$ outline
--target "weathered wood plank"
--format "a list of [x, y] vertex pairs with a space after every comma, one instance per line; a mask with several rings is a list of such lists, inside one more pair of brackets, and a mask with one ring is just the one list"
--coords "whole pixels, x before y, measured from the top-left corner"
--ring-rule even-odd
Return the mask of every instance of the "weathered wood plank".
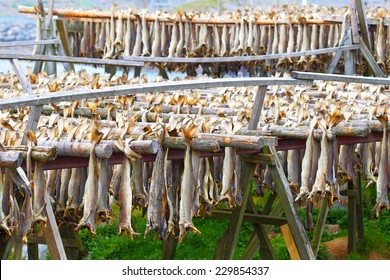
[[[59, 55], [63, 56], [64, 55], [68, 56], [72, 56], [72, 54], [70, 50], [68, 37], [67, 34], [66, 27], [63, 20], [59, 19], [58, 19], [54, 22], [56, 22], [56, 26], [59, 37], [59, 42], [60, 42], [58, 50], [59, 51]], [[72, 70], [74, 71], [74, 67], [73, 63], [64, 63], [64, 67], [67, 71]]]
[[316, 257], [317, 257], [322, 237], [326, 222], [326, 220], [329, 208], [328, 202], [327, 198], [322, 198], [319, 212], [316, 225], [314, 231], [314, 233], [312, 243], [313, 252], [315, 256]]
[[[364, 211], [363, 207], [362, 188], [362, 182], [358, 179], [357, 186], [357, 211], [357, 226], [358, 238], [358, 242], [362, 241], [364, 237]], [[361, 178], [363, 178], [362, 177], [359, 171], [357, 177], [357, 178]]]
[[329, 74], [323, 73], [303, 72], [293, 71], [292, 73], [292, 77], [296, 79], [311, 80], [337, 81], [341, 82], [354, 83], [362, 83], [380, 85], [390, 85], [390, 79], [381, 77], [371, 77], [355, 76], [347, 75]]
[[[21, 144], [25, 145], [27, 141], [27, 131], [31, 131], [30, 130], [34, 131], [36, 129], [42, 109], [42, 106], [32, 106], [30, 109], [26, 126], [25, 131], [23, 132]], [[34, 96], [30, 83], [29, 83], [23, 70], [18, 59], [12, 59], [11, 64], [25, 93], [30, 97]]]
[[[365, 43], [364, 40], [360, 39], [360, 49], [367, 62], [374, 72], [376, 77], [380, 77], [385, 78], [386, 76], [380, 68], [376, 62], [372, 54]], [[389, 79], [387, 79], [389, 82], [390, 83]]]
[[337, 66], [343, 52], [342, 50], [338, 50], [335, 54], [330, 64], [329, 63], [328, 73], [331, 74], [332, 74]]
[[[344, 71], [345, 75], [354, 75], [355, 73], [355, 57], [353, 51], [345, 51], [344, 67]], [[351, 44], [353, 39], [352, 36], [353, 36], [351, 27], [346, 31], [347, 35], [347, 44]]]
[[27, 243], [27, 249], [28, 259], [31, 260], [39, 260], [39, 255], [38, 244]]
[[349, 0], [349, 4], [351, 20], [352, 41], [352, 43], [357, 44], [359, 43], [360, 37], [358, 27], [358, 23], [356, 5], [356, 0]]
[[[42, 27], [46, 27], [45, 14], [45, 9], [42, 0], [38, 0], [37, 3], [38, 9], [35, 10], [40, 21]], [[36, 75], [41, 72], [43, 64], [43, 61], [36, 61], [34, 65], [33, 71]], [[40, 45], [36, 54], [34, 55], [40, 55], [44, 54], [46, 49], [46, 45]], [[42, 30], [37, 31], [41, 33], [41, 39], [46, 40], [48, 36], [47, 35], [47, 30], [45, 29], [40, 29]]]
[[23, 89], [26, 94], [31, 96], [34, 95], [33, 91], [30, 84], [27, 79], [25, 75], [21, 65], [18, 59], [11, 59], [11, 61], [10, 62], [13, 68]]
[[[369, 33], [367, 23], [366, 16], [363, 8], [362, 1], [363, 0], [355, 0], [355, 4], [358, 17], [361, 37], [370, 51], [371, 53], [372, 51], [372, 46], [368, 36]], [[379, 25], [379, 21], [378, 19], [378, 23]]]
[[264, 154], [260, 153], [262, 154], [250, 155], [242, 155], [242, 160], [251, 163], [260, 164], [275, 165], [275, 161], [272, 155]]
[[45, 204], [44, 213], [47, 218], [47, 227], [43, 229], [44, 236], [50, 253], [51, 258], [55, 260], [66, 260], [66, 256], [64, 247], [61, 238], [55, 218], [53, 210], [51, 204], [50, 199], [48, 194], [46, 193], [44, 198], [45, 200]]
[[162, 243], [162, 259], [165, 260], [173, 260], [175, 256], [177, 246], [178, 242], [178, 238], [169, 234], [169, 235]]
[[[255, 224], [268, 224], [272, 225], [279, 226], [286, 224], [287, 222], [286, 218], [272, 216], [255, 213], [244, 212], [244, 221], [249, 222]], [[212, 216], [208, 217], [207, 216], [204, 218], [217, 219], [224, 220], [228, 220], [231, 218], [232, 214], [232, 210], [215, 209], [212, 213]], [[251, 202], [248, 202], [248, 206], [249, 204]]]
[[267, 89], [267, 86], [261, 86], [263, 87], [259, 87], [255, 97], [255, 100], [251, 116], [248, 127], [248, 130], [256, 130], [258, 125], [262, 109], [263, 109], [263, 104]]
[[45, 55], [39, 54], [35, 55], [23, 54], [0, 54], [0, 59], [15, 59], [33, 61], [40, 61], [63, 62], [73, 63], [86, 64], [105, 65], [124, 66], [142, 66], [145, 64], [139, 61], [127, 61], [123, 60], [105, 59], [92, 58], [76, 57], [65, 56]]
[[22, 153], [18, 152], [10, 151], [6, 151], [8, 152], [0, 152], [0, 167], [7, 168], [15, 168], [20, 167], [21, 163], [22, 163], [23, 157]]
[[243, 56], [221, 57], [209, 57], [195, 58], [173, 57], [160, 57], [130, 56], [126, 56], [120, 57], [124, 60], [131, 61], [153, 62], [158, 63], [219, 63], [238, 62], [259, 61], [274, 59], [280, 59], [292, 57], [296, 57], [322, 54], [331, 53], [340, 50], [344, 51], [349, 50], [355, 50], [360, 47], [353, 45], [344, 46], [314, 50], [303, 51], [290, 53], [274, 54], [263, 55], [253, 56]]
[[298, 80], [290, 78], [257, 78], [234, 78], [218, 79], [196, 80], [173, 81], [157, 83], [138, 84], [117, 86], [95, 90], [86, 89], [84, 90], [66, 91], [51, 93], [39, 94], [29, 97], [18, 97], [0, 100], [0, 109], [11, 109], [24, 106], [39, 105], [44, 105], [57, 102], [79, 100], [91, 98], [99, 98], [109, 96], [130, 95], [128, 94], [144, 93], [156, 91], [178, 90], [191, 89], [204, 89], [218, 87], [241, 86], [272, 85], [297, 85], [310, 84], [310, 81]]
[[[65, 18], [84, 19], [91, 21], [95, 19], [101, 19], [105, 20], [110, 19], [112, 14], [111, 11], [87, 11], [67, 9], [59, 9], [61, 8], [53, 10], [53, 15]], [[214, 18], [210, 19], [198, 18], [194, 18], [192, 21], [193, 24], [231, 24], [240, 23], [239, 19], [231, 18]], [[295, 19], [290, 20], [282, 19], [260, 19], [254, 22], [260, 24], [268, 25], [281, 24], [297, 24], [300, 22]], [[175, 21], [177, 22], [187, 20], [184, 16], [173, 19], [170, 17], [162, 15], [163, 16], [157, 16], [158, 21], [161, 22], [171, 23]], [[19, 5], [18, 8], [19, 13], [36, 14], [36, 10], [32, 7], [22, 5]], [[328, 24], [334, 21], [318, 19], [307, 19], [307, 24]], [[147, 14], [146, 19], [148, 21], [155, 21], [156, 16]], [[137, 20], [138, 18], [135, 14], [131, 14], [130, 17], [131, 20]], [[119, 11], [114, 13], [114, 18], [117, 19], [119, 15]], [[129, 15], [125, 13], [123, 16], [123, 19], [128, 19]]]
[[57, 39], [50, 39], [48, 40], [36, 40], [38, 41], [32, 40], [24, 41], [6, 42], [1, 42], [0, 44], [0, 48], [8, 48], [21, 46], [25, 46], [44, 45], [55, 45], [60, 43], [61, 42]]
[[301, 260], [300, 255], [298, 251], [298, 249], [294, 241], [290, 228], [288, 224], [281, 226], [281, 229], [282, 235], [286, 243], [288, 251], [292, 260]]
[[290, 229], [299, 253], [301, 259], [313, 260], [315, 257], [303, 226], [300, 220], [298, 212], [294, 204], [294, 199], [290, 189], [289, 184], [285, 175], [282, 167], [279, 160], [276, 152], [275, 147], [264, 147], [264, 152], [272, 155], [275, 157], [276, 165], [274, 166], [269, 166], [272, 176], [273, 181], [280, 200], [283, 206], [284, 211], [289, 224]]

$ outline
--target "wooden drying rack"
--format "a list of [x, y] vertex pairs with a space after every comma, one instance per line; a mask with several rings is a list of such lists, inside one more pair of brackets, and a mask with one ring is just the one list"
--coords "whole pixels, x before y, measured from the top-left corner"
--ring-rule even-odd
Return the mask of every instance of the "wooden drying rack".
[[[291, 257], [295, 259], [315, 259], [325, 222], [328, 209], [327, 203], [323, 203], [315, 233], [313, 244], [314, 253], [299, 218], [287, 180], [276, 154], [276, 143], [267, 141], [261, 153], [242, 155], [243, 165], [241, 177], [241, 183], [243, 194], [243, 200], [242, 207], [237, 207], [230, 211], [216, 211], [214, 216], [223, 219], [230, 219], [229, 225], [223, 236], [218, 240], [214, 255], [214, 259], [231, 259], [237, 243], [239, 231], [244, 220], [252, 222], [255, 230], [242, 257], [244, 259], [251, 259], [259, 248], [262, 259], [274, 259], [275, 255], [267, 234], [271, 229], [273, 225], [282, 225], [282, 232], [286, 239]], [[94, 91], [85, 90], [70, 93], [64, 92], [55, 94], [33, 95], [31, 87], [22, 71], [17, 58], [13, 57], [12, 62], [16, 73], [24, 90], [29, 96], [0, 101], [0, 108], [4, 109], [19, 106], [31, 106], [28, 120], [27, 129], [35, 129], [43, 106], [49, 102], [87, 98], [129, 94], [129, 91], [138, 92], [202, 88], [232, 86], [259, 86], [255, 101], [254, 108], [248, 129], [253, 131], [257, 128], [266, 90], [268, 85], [306, 84], [315, 79], [330, 80], [340, 80], [350, 82], [362, 82], [360, 77], [294, 72], [292, 79], [280, 79], [256, 78], [210, 81], [193, 81], [169, 82], [156, 85], [151, 84], [123, 86]], [[375, 74], [381, 78], [383, 74], [372, 57], [368, 43], [367, 27], [361, 6], [361, 1], [350, 1], [352, 11], [357, 9], [362, 37], [361, 40], [357, 27], [356, 12], [351, 16], [351, 34], [344, 39], [345, 44], [337, 49], [333, 60], [328, 73], [332, 73], [343, 52], [349, 52], [358, 48], [362, 50]], [[271, 195], [262, 212], [258, 213], [249, 194], [251, 181], [257, 163], [262, 163], [270, 166], [277, 193]], [[357, 242], [355, 234], [357, 229], [359, 240], [363, 235], [363, 223], [361, 193], [360, 186], [350, 186], [346, 194], [349, 196], [349, 236], [348, 247], [349, 251], [355, 251]], [[46, 197], [46, 212], [49, 222], [44, 234], [52, 259], [66, 259], [65, 249], [47, 195]], [[177, 241], [171, 238], [163, 243], [163, 259], [173, 259]], [[67, 229], [63, 235], [65, 239], [65, 244], [72, 244], [66, 251], [75, 250], [74, 244], [80, 243], [76, 235]], [[289, 139], [279, 140], [279, 145], [284, 142], [291, 147], [304, 147], [304, 140], [293, 141]], [[353, 57], [346, 55], [346, 73], [352, 75], [354, 71], [353, 64]], [[363, 139], [357, 137], [356, 141], [368, 142], [380, 140], [380, 135], [371, 135]], [[65, 34], [62, 20], [57, 20], [57, 28], [60, 32], [60, 39], [64, 43]], [[370, 83], [384, 84], [388, 83], [387, 79], [365, 78], [365, 82]], [[37, 249], [36, 244], [29, 244], [29, 252], [33, 258], [37, 256]], [[53, 9], [53, 1], [49, 1], [48, 15], [51, 20], [56, 13]], [[12, 241], [7, 244], [0, 244], [1, 252], [10, 248]], [[45, 35], [41, 44], [51, 44], [55, 43]], [[50, 60], [54, 56], [42, 56], [35, 59], [44, 60]], [[69, 49], [64, 45], [65, 54], [69, 55]], [[277, 195], [279, 200], [271, 211]], [[42, 243], [42, 238], [36, 238], [35, 242]], [[57, 57], [54, 61], [58, 62], [65, 58]], [[63, 163], [69, 162], [69, 158], [64, 157]], [[79, 62], [83, 60], [76, 59], [68, 62]], [[46, 26], [47, 30], [51, 31], [50, 23]], [[279, 218], [284, 211], [286, 218]], [[41, 5], [41, 15], [45, 13]], [[70, 257], [78, 255], [69, 253]], [[24, 56], [25, 60], [32, 58]], [[270, 223], [265, 227], [263, 223]], [[46, 51], [41, 50], [41, 55]]]

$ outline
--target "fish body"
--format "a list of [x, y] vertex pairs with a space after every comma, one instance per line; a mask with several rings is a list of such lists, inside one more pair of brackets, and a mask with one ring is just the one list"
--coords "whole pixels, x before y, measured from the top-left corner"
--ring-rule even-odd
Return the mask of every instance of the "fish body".
[[295, 200], [297, 201], [304, 196], [308, 195], [310, 191], [309, 189], [310, 181], [310, 174], [312, 170], [313, 159], [314, 147], [314, 131], [315, 130], [311, 129], [309, 131], [309, 135], [306, 141], [306, 147], [304, 156], [302, 161], [301, 180], [301, 184], [299, 192]]
[[101, 159], [100, 162], [100, 176], [99, 180], [98, 199], [98, 207], [97, 211], [98, 215], [100, 221], [105, 222], [109, 222], [111, 218], [109, 215], [110, 214], [109, 203], [109, 188], [111, 171], [110, 167], [108, 163], [108, 159]]
[[165, 137], [165, 131], [161, 133], [159, 146], [153, 168], [150, 185], [149, 195], [148, 200], [147, 219], [147, 223], [145, 233], [146, 237], [152, 230], [156, 230], [156, 237], [159, 237], [161, 240], [165, 238], [167, 227], [167, 223], [165, 215], [167, 197], [164, 174], [165, 152], [163, 145]]
[[3, 180], [3, 175], [1, 171], [0, 172], [0, 216], [0, 231], [3, 231], [7, 236], [11, 236], [12, 231], [11, 230], [8, 225], [8, 220], [9, 216], [4, 213], [3, 206], [4, 196], [10, 195], [5, 192], [5, 183]]
[[131, 177], [131, 159], [125, 156], [122, 165], [122, 179], [119, 191], [119, 200], [120, 212], [118, 230], [118, 234], [125, 232], [132, 240], [134, 233], [134, 229], [133, 231], [131, 223], [132, 204], [132, 200]]
[[[192, 154], [190, 145], [189, 140], [191, 139], [187, 135], [187, 133], [184, 134], [187, 140], [187, 144], [184, 161], [184, 169], [181, 182], [180, 209], [179, 218], [179, 242], [181, 242], [189, 230], [196, 234], [201, 232], [193, 225], [192, 218], [192, 214], [194, 213], [192, 204], [194, 196], [196, 192], [196, 184], [193, 171], [192, 162]], [[183, 128], [183, 132], [187, 132], [184, 130]]]
[[225, 150], [225, 156], [223, 162], [222, 188], [221, 194], [218, 200], [218, 204], [224, 201], [228, 202], [229, 209], [233, 207], [233, 186], [235, 182], [235, 169], [236, 153], [236, 149], [231, 147], [226, 147]]
[[103, 134], [101, 133], [92, 133], [92, 144], [90, 149], [90, 153], [88, 167], [88, 173], [83, 199], [83, 205], [84, 209], [83, 212], [83, 216], [80, 221], [76, 229], [77, 230], [87, 228], [92, 234], [96, 234], [95, 231], [95, 214], [97, 209], [98, 187], [98, 166], [97, 159], [95, 153], [95, 149], [97, 144], [102, 140]]
[[373, 210], [377, 211], [376, 212], [376, 216], [379, 217], [382, 210], [386, 209], [390, 212], [390, 203], [388, 199], [388, 191], [390, 184], [388, 174], [388, 163], [389, 165], [388, 158], [388, 141], [387, 126], [388, 116], [379, 116], [378, 118], [382, 125], [383, 129], [383, 136], [381, 144], [381, 154], [377, 182], [377, 190], [376, 203]]
[[322, 196], [325, 196], [326, 192], [325, 191], [326, 182], [328, 171], [329, 148], [329, 146], [327, 136], [326, 129], [324, 126], [320, 125], [320, 127], [322, 131], [321, 145], [321, 149], [320, 156], [318, 162], [318, 168], [316, 174], [316, 178], [313, 186], [308, 198], [310, 199], [312, 196], [320, 192]]
[[33, 224], [37, 223], [41, 224], [41, 226], [45, 227], [46, 225], [47, 220], [42, 214], [42, 212], [45, 206], [44, 198], [46, 191], [46, 183], [45, 179], [43, 163], [37, 161], [36, 163], [35, 161], [34, 177], [33, 204]]

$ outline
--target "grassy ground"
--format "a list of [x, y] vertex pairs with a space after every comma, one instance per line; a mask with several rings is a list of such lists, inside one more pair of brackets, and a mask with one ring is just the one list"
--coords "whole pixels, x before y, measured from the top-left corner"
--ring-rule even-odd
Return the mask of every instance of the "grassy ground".
[[[137, 209], [133, 214], [133, 220], [135, 224], [136, 231], [142, 234], [131, 240], [126, 236], [118, 236], [116, 232], [117, 222], [115, 218], [111, 226], [97, 226], [97, 236], [92, 236], [86, 232], [81, 232], [81, 236], [88, 252], [86, 259], [96, 259], [107, 260], [124, 259], [129, 260], [133, 259], [137, 260], [146, 259], [161, 259], [162, 255], [161, 251], [162, 245], [162, 240], [153, 240], [153, 233], [144, 239], [142, 235], [145, 229], [146, 219], [141, 214]], [[371, 209], [373, 201], [375, 201], [375, 189], [364, 190], [365, 202], [365, 238], [360, 244], [356, 253], [345, 257], [347, 259], [365, 259], [372, 258], [373, 254], [381, 258], [390, 259], [390, 214], [384, 211], [379, 219], [373, 218]], [[227, 222], [207, 219], [195, 218], [194, 223], [201, 232], [201, 235], [194, 235], [190, 233], [177, 248], [176, 253], [176, 259], [186, 259], [197, 260], [212, 259], [214, 247], [217, 240], [221, 235], [227, 226]], [[324, 243], [337, 238], [347, 236], [347, 211], [340, 208], [329, 210], [327, 221], [328, 224], [339, 224], [341, 231], [336, 234], [332, 234], [325, 231], [322, 239], [322, 243], [318, 258], [321, 259], [327, 259], [331, 257]], [[289, 255], [283, 238], [280, 234], [280, 230], [278, 227], [274, 229], [272, 242], [277, 259], [289, 259]], [[246, 246], [252, 232], [252, 224], [244, 223], [241, 230], [237, 248], [234, 257], [235, 259], [239, 259]], [[266, 198], [256, 198], [256, 204], [261, 208]], [[318, 211], [316, 208], [314, 211], [314, 219], [316, 220]], [[308, 233], [309, 240], [312, 240], [312, 231]], [[299, 211], [303, 221], [304, 215], [304, 211]], [[259, 260], [259, 253], [254, 257]]]

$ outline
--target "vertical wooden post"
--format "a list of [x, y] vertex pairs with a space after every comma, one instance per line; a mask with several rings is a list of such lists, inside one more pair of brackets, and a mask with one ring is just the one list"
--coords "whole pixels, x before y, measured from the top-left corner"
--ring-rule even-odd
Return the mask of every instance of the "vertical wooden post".
[[[358, 242], [362, 241], [362, 240], [364, 237], [364, 213], [362, 193], [362, 187], [360, 179], [358, 179], [357, 184], [357, 224], [358, 238]], [[361, 178], [361, 175], [359, 171], [357, 177], [357, 178]]]
[[169, 234], [169, 235], [166, 240], [163, 240], [162, 245], [162, 259], [165, 260], [173, 260], [175, 256], [177, 244], [178, 244], [178, 238]]
[[260, 116], [263, 106], [263, 104], [267, 89], [267, 86], [259, 86], [256, 96], [250, 121], [249, 120], [248, 130], [256, 130], [257, 128]]
[[[60, 41], [60, 44], [58, 50], [60, 55], [72, 56], [72, 54], [69, 47], [69, 42], [67, 34], [66, 27], [63, 20], [57, 19], [56, 22], [56, 26]], [[64, 67], [67, 71], [71, 71], [69, 70], [75, 71], [74, 65], [71, 63], [63, 63]]]
[[25, 245], [21, 242], [14, 242], [14, 252], [13, 259], [16, 260], [20, 260], [22, 259], [22, 255], [23, 245]]
[[65, 252], [68, 260], [79, 260], [81, 259], [84, 252], [84, 247], [81, 239], [77, 232], [75, 232], [73, 228], [67, 223], [65, 223], [60, 227], [59, 231], [61, 235], [61, 238], [65, 240], [71, 240], [78, 247], [64, 247]]
[[275, 162], [275, 166], [269, 166], [271, 172], [275, 187], [282, 205], [293, 237], [298, 251], [301, 259], [310, 260], [315, 259], [311, 246], [309, 242], [304, 228], [302, 224], [297, 210], [294, 204], [294, 199], [290, 189], [289, 184], [285, 175], [282, 167], [274, 147], [264, 147], [263, 149], [265, 153], [273, 155]]
[[365, 15], [362, 4], [362, 0], [355, 0], [355, 5], [358, 16], [361, 36], [364, 42], [372, 54], [372, 46], [368, 36], [368, 28]]
[[39, 260], [39, 253], [38, 244], [36, 243], [28, 243], [27, 245], [28, 259], [31, 260]]
[[[47, 33], [47, 37], [44, 39], [48, 39], [48, 38], [52, 39], [55, 37], [54, 34], [53, 14], [54, 6], [54, 0], [49, 0], [48, 7], [48, 16]], [[52, 75], [57, 73], [57, 66], [56, 62], [47, 62], [46, 64], [47, 70], [46, 72], [50, 75]], [[48, 45], [47, 47], [47, 51], [48, 55], [55, 55], [55, 50], [54, 45]]]
[[[353, 51], [346, 51], [345, 54], [345, 64], [344, 62], [345, 67], [344, 71], [345, 75], [354, 75], [355, 73], [355, 59]], [[352, 44], [352, 35], [351, 28], [347, 28], [349, 29], [346, 31], [348, 35], [347, 38], [347, 44], [350, 45]]]
[[322, 198], [319, 212], [313, 238], [312, 243], [313, 252], [315, 256], [316, 257], [317, 257], [322, 237], [326, 222], [327, 215], [329, 210], [328, 200], [326, 198]]
[[[43, 40], [47, 39], [47, 34], [45, 18], [46, 17], [45, 12], [44, 6], [42, 0], [38, 0], [37, 2], [38, 2], [39, 15], [37, 14], [38, 17], [40, 17], [41, 24], [41, 28], [43, 28], [38, 32], [41, 32], [41, 36]], [[43, 61], [36, 61], [34, 65], [34, 67], [33, 72], [36, 74], [40, 73], [42, 70]], [[37, 54], [45, 54], [46, 45], [42, 45], [38, 47], [38, 51]]]
[[348, 191], [349, 189], [348, 196], [348, 253], [351, 253], [356, 252], [356, 244], [357, 246], [356, 237], [357, 225], [356, 204], [356, 196], [354, 191], [353, 193], [354, 187], [353, 185], [350, 181], [348, 184]]

